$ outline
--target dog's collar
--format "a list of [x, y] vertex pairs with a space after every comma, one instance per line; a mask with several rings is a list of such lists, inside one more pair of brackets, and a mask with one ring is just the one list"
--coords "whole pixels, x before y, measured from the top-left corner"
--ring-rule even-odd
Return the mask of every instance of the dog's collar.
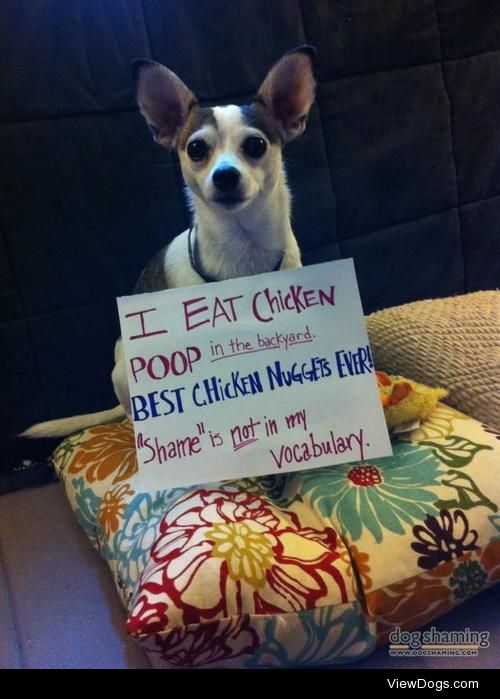
[[[192, 269], [207, 283], [211, 283], [220, 281], [204, 272], [198, 259], [197, 259], [195, 247], [193, 244], [193, 235], [194, 227], [191, 227], [188, 234], [188, 249], [189, 259]], [[274, 267], [271, 271], [278, 271], [281, 267], [285, 253], [282, 251]]]

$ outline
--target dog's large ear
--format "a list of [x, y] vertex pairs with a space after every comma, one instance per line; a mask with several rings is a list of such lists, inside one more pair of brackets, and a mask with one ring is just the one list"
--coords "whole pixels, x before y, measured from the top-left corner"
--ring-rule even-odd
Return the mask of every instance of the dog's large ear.
[[272, 67], [261, 86], [257, 94], [256, 101], [264, 105], [276, 123], [283, 141], [287, 142], [297, 137], [305, 130], [308, 114], [315, 97], [316, 83], [313, 70], [313, 61], [317, 51], [311, 46], [304, 45], [296, 48], [286, 54]]
[[162, 65], [145, 59], [132, 61], [132, 69], [136, 90], [137, 101], [141, 112], [145, 119], [156, 141], [161, 145], [167, 148], [175, 148], [182, 126], [191, 108], [197, 104], [197, 99], [177, 75]]

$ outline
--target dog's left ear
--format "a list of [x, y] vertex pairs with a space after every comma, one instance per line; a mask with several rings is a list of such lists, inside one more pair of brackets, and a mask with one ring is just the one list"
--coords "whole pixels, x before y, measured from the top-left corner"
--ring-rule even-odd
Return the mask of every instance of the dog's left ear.
[[312, 46], [304, 45], [296, 48], [287, 53], [272, 67], [261, 86], [256, 97], [256, 101], [264, 105], [276, 123], [283, 141], [287, 142], [302, 134], [305, 128], [310, 109], [315, 97], [316, 85], [313, 69], [313, 61], [317, 52]]
[[139, 107], [155, 140], [162, 146], [172, 149], [176, 147], [179, 134], [190, 110], [199, 103], [193, 94], [177, 75], [161, 64], [145, 59], [139, 59], [132, 62], [132, 70], [136, 91], [136, 96]]

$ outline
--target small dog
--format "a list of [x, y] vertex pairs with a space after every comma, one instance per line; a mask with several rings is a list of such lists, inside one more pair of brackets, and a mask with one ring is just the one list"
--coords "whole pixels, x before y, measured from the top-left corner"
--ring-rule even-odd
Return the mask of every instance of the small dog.
[[[165, 148], [177, 150], [193, 216], [192, 228], [183, 232], [155, 256], [143, 271], [134, 289], [135, 294], [228, 279], [301, 266], [300, 252], [290, 224], [291, 203], [282, 158], [282, 147], [304, 131], [316, 88], [313, 70], [314, 48], [301, 45], [284, 55], [270, 70], [252, 103], [241, 107], [233, 105], [202, 108], [193, 94], [177, 75], [162, 65], [148, 60], [134, 61], [133, 69], [139, 107], [156, 142]], [[112, 381], [119, 405], [110, 410], [40, 423], [21, 433], [26, 437], [60, 437], [94, 425], [115, 421], [130, 414], [130, 399], [121, 339], [115, 345], [115, 366], [112, 373]]]

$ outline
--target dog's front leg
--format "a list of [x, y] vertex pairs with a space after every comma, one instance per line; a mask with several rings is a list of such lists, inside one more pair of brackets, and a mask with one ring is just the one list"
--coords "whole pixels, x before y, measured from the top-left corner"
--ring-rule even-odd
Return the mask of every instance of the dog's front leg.
[[130, 396], [125, 363], [122, 341], [120, 337], [116, 343], [114, 353], [115, 365], [111, 377], [115, 393], [119, 401], [129, 418], [131, 417], [131, 409]]

